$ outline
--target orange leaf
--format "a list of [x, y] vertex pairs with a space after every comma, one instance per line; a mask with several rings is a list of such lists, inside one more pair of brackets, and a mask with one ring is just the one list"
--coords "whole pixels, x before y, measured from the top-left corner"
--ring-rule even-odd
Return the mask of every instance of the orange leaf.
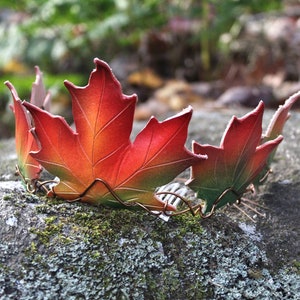
[[[30, 151], [35, 151], [39, 149], [36, 141], [30, 132], [31, 128], [31, 120], [28, 112], [22, 103], [13, 85], [7, 81], [5, 83], [10, 90], [12, 95], [14, 104], [11, 108], [15, 115], [15, 127], [16, 149], [18, 160], [17, 168], [18, 168], [17, 172], [21, 175], [26, 184], [30, 184], [39, 178], [42, 168], [40, 164], [30, 155]], [[36, 75], [36, 79], [32, 86], [31, 103], [39, 107], [49, 110], [50, 104], [50, 93], [46, 91], [43, 82], [42, 74], [39, 68], [35, 66]]]
[[28, 112], [22, 104], [21, 100], [20, 100], [16, 91], [13, 86], [10, 82], [4, 82], [10, 90], [13, 97], [14, 105], [11, 107], [15, 115], [15, 139], [16, 149], [18, 160], [18, 171], [25, 181], [26, 183], [30, 183], [31, 181], [39, 178], [39, 175], [42, 170], [41, 166], [28, 152], [38, 150], [38, 146], [35, 140], [30, 132], [31, 124], [30, 117]]
[[[192, 112], [191, 107], [175, 117], [159, 122], [153, 117], [132, 143], [130, 137], [136, 100], [136, 95], [126, 96], [122, 94], [120, 85], [105, 62], [95, 59], [96, 68], [91, 74], [88, 85], [84, 87], [78, 87], [67, 81], [65, 83], [72, 96], [73, 114], [76, 131], [72, 130], [62, 117], [54, 116], [28, 103], [23, 103], [31, 113], [35, 124], [35, 134], [41, 146], [40, 150], [32, 154], [49, 172], [60, 178], [60, 182], [53, 188], [53, 194], [65, 199], [72, 200], [79, 199], [83, 201], [95, 204], [106, 204], [118, 206], [119, 202], [113, 194], [128, 204], [137, 202], [150, 209], [161, 210], [165, 209], [165, 204], [155, 196], [154, 192], [156, 187], [167, 183], [196, 161], [203, 159], [203, 156], [196, 155], [187, 150], [184, 146], [187, 136], [187, 130]], [[175, 208], [170, 205], [166, 208], [171, 210]]]

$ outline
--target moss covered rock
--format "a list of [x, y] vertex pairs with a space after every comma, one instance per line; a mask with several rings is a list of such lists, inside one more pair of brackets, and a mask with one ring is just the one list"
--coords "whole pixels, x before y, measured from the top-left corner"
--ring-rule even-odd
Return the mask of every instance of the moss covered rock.
[[[244, 207], [257, 223], [252, 222], [236, 209], [232, 208], [222, 210], [210, 219], [204, 220], [187, 214], [179, 217], [173, 217], [167, 222], [149, 215], [142, 211], [114, 210], [102, 207], [94, 207], [80, 203], [69, 203], [26, 193], [19, 181], [15, 181], [14, 172], [13, 140], [1, 141], [0, 154], [1, 165], [0, 202], [0, 299], [298, 299], [300, 294], [299, 247], [299, 227], [298, 223], [300, 202], [299, 194], [300, 168], [298, 145], [300, 144], [300, 114], [295, 112], [287, 125], [285, 132], [285, 142], [280, 146], [274, 165], [274, 172], [255, 200], [265, 208], [258, 208], [266, 217], [260, 216]], [[191, 125], [190, 138], [203, 142], [218, 143], [226, 124], [233, 112], [215, 112], [208, 114], [204, 112], [196, 112]]]

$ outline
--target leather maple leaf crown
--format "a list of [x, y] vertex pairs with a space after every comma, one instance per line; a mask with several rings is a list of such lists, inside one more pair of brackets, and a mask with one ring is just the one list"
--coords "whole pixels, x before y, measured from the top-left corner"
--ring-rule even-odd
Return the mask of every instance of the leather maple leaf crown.
[[[50, 94], [46, 92], [40, 70], [36, 66], [36, 80], [33, 85], [30, 102], [20, 100], [14, 86], [9, 82], [5, 82], [11, 92], [13, 99], [12, 109], [15, 115], [15, 124], [16, 151], [18, 157], [17, 172], [30, 192], [45, 191], [49, 197], [57, 197], [70, 201], [81, 201], [96, 205], [104, 205], [114, 207], [143, 208], [152, 213], [170, 215], [191, 211], [194, 215], [199, 213], [203, 217], [208, 217], [217, 209], [240, 200], [250, 186], [256, 186], [263, 182], [270, 169], [270, 165], [279, 144], [283, 138], [281, 134], [292, 106], [300, 97], [300, 92], [293, 95], [276, 111], [265, 134], [262, 134], [262, 122], [264, 107], [262, 100], [253, 111], [240, 118], [233, 116], [223, 135], [220, 146], [202, 145], [194, 141], [190, 151], [185, 147], [192, 110], [191, 105], [179, 114], [160, 122], [153, 116], [133, 141], [130, 140], [137, 97], [136, 95], [127, 96], [123, 94], [120, 84], [113, 74], [108, 64], [98, 59], [94, 59], [96, 68], [92, 71], [87, 85], [83, 87], [76, 86], [68, 81], [64, 82], [72, 97], [72, 110], [75, 127], [74, 131], [67, 123], [64, 118], [50, 113]], [[198, 201], [191, 201], [173, 192], [156, 189], [176, 179], [186, 168], [190, 168], [190, 178], [185, 181], [186, 188], [192, 189], [196, 194]], [[176, 206], [163, 198], [167, 195], [178, 197], [188, 207], [176, 212]], [[41, 173], [44, 168], [56, 178], [49, 181], [41, 181]]]

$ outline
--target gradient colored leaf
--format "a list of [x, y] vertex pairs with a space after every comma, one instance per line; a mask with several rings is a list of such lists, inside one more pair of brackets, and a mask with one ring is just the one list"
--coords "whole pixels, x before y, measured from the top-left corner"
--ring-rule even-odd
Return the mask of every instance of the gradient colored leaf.
[[[279, 107], [273, 116], [268, 126], [266, 133], [262, 136], [261, 143], [262, 144], [266, 142], [276, 138], [282, 134], [283, 129], [286, 122], [290, 116], [290, 110], [293, 105], [300, 97], [300, 92], [297, 92], [287, 99], [284, 104], [279, 106]], [[253, 180], [254, 186], [258, 189], [259, 185], [263, 183], [267, 177], [271, 170], [271, 164], [276, 153], [277, 147], [276, 146], [269, 155], [265, 166], [258, 176]]]
[[209, 159], [200, 161], [193, 165], [191, 177], [187, 183], [191, 188], [197, 192], [198, 197], [206, 201], [206, 206], [203, 213], [211, 212], [214, 206], [218, 209], [228, 203], [233, 203], [241, 197], [249, 185], [265, 166], [269, 155], [282, 140], [281, 136], [260, 145], [262, 130], [262, 119], [264, 108], [263, 102], [260, 102], [257, 108], [250, 113], [241, 118], [233, 117], [224, 133], [221, 143], [219, 147], [208, 145], [201, 145], [195, 142], [193, 144], [193, 152], [197, 154], [207, 154]]
[[18, 160], [18, 171], [23, 178], [26, 183], [30, 183], [34, 180], [39, 178], [39, 175], [42, 169], [41, 165], [29, 154], [31, 150], [32, 151], [38, 150], [38, 146], [35, 140], [30, 132], [31, 126], [31, 122], [30, 117], [28, 112], [22, 104], [14, 87], [10, 82], [5, 83], [12, 93], [14, 105], [11, 107], [14, 113], [15, 117], [15, 139], [16, 149]]
[[[30, 155], [30, 151], [34, 151], [38, 150], [37, 142], [29, 131], [32, 128], [30, 116], [28, 112], [23, 105], [13, 85], [7, 81], [5, 83], [10, 90], [13, 98], [13, 105], [11, 108], [15, 115], [15, 137], [16, 149], [18, 160], [18, 171], [27, 185], [38, 179], [42, 170], [41, 165]], [[37, 106], [49, 110], [50, 106], [50, 92], [47, 93], [43, 83], [43, 79], [42, 74], [39, 68], [35, 66], [36, 79], [32, 86], [31, 97], [30, 102]]]
[[[55, 176], [59, 177], [60, 181], [53, 189], [52, 193], [64, 199], [73, 200], [79, 199], [83, 201], [95, 204], [106, 204], [118, 206], [119, 202], [115, 199], [107, 186], [108, 185], [116, 195], [126, 203], [133, 203], [138, 202], [150, 209], [163, 210], [165, 203], [158, 199], [154, 193], [156, 187], [166, 184], [193, 163], [204, 158], [188, 151], [184, 146], [187, 136], [187, 130], [192, 112], [191, 108], [163, 122], [159, 122], [153, 117], [132, 143], [130, 137], [136, 100], [136, 95], [126, 96], [122, 94], [120, 85], [105, 62], [95, 59], [96, 69], [92, 71], [88, 84], [84, 87], [77, 87], [66, 80], [65, 84], [72, 96], [72, 105], [73, 115], [76, 131], [72, 130], [62, 117], [52, 115], [28, 103], [23, 103], [31, 113], [35, 124], [35, 133], [41, 146], [40, 150], [32, 154], [34, 158], [40, 162], [43, 167]], [[169, 205], [170, 210], [175, 209]]]
[[290, 115], [290, 110], [297, 100], [298, 101], [300, 98], [300, 91], [299, 91], [287, 99], [284, 104], [279, 106], [279, 107], [273, 116], [267, 129], [266, 133], [265, 133], [263, 138], [263, 142], [265, 142], [269, 140], [274, 139], [281, 134], [282, 134], [283, 129], [286, 122], [289, 119]]
[[[284, 126], [287, 120], [289, 119], [290, 115], [290, 110], [294, 104], [294, 103], [300, 99], [300, 92], [297, 92], [287, 99], [283, 105], [279, 106], [279, 107], [273, 116], [270, 122], [266, 132], [263, 136], [262, 141], [262, 143], [274, 139], [278, 136], [282, 134]], [[271, 164], [275, 155], [277, 148], [277, 146], [270, 154], [268, 158], [267, 163], [265, 168], [257, 178], [256, 182], [254, 183], [260, 183], [263, 178], [265, 178], [271, 168]]]

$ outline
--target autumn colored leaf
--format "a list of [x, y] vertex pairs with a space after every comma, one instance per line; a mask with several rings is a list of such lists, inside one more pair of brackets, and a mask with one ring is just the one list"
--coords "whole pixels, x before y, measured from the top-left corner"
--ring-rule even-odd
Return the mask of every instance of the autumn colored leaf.
[[224, 133], [221, 143], [219, 147], [208, 145], [201, 145], [195, 142], [193, 144], [193, 152], [197, 154], [207, 154], [209, 159], [200, 161], [192, 166], [191, 178], [187, 183], [191, 188], [197, 192], [198, 197], [206, 201], [206, 206], [203, 213], [209, 213], [215, 208], [219, 208], [228, 203], [233, 203], [241, 197], [249, 185], [261, 171], [266, 164], [269, 155], [277, 146], [282, 141], [282, 136], [277, 137], [260, 145], [262, 132], [262, 119], [264, 108], [263, 102], [260, 102], [257, 108], [250, 113], [241, 118], [233, 117]]
[[[34, 185], [34, 181], [38, 179], [42, 170], [41, 165], [30, 155], [30, 151], [37, 151], [38, 147], [37, 143], [30, 132], [31, 128], [31, 119], [28, 112], [23, 105], [13, 85], [8, 81], [4, 83], [10, 89], [13, 99], [13, 105], [11, 108], [15, 115], [15, 127], [16, 149], [18, 160], [17, 171], [31, 190], [32, 186], [29, 185]], [[47, 93], [43, 83], [43, 76], [39, 68], [35, 66], [36, 77], [35, 81], [32, 85], [32, 88], [30, 102], [39, 107], [49, 109], [50, 105], [50, 92]]]
[[[72, 105], [73, 115], [76, 131], [72, 130], [62, 117], [52, 115], [29, 103], [23, 103], [31, 113], [35, 124], [35, 134], [42, 148], [31, 155], [48, 171], [59, 178], [60, 182], [52, 188], [52, 194], [68, 200], [80, 200], [94, 204], [106, 204], [114, 206], [120, 205], [113, 193], [125, 203], [140, 203], [150, 209], [161, 210], [165, 209], [165, 203], [158, 199], [154, 193], [156, 187], [167, 183], [192, 164], [204, 157], [189, 152], [184, 146], [187, 136], [187, 130], [193, 109], [189, 108], [180, 114], [162, 122], [158, 122], [155, 118], [151, 118], [147, 125], [138, 135], [133, 143], [130, 141], [135, 105], [137, 100], [135, 95], [129, 96], [123, 96], [120, 85], [105, 62], [95, 59], [96, 69], [92, 71], [88, 84], [84, 87], [78, 87], [67, 81], [65, 83], [72, 97]], [[173, 206], [168, 205], [167, 209], [172, 210]]]
[[15, 138], [16, 150], [18, 159], [17, 168], [18, 168], [17, 172], [20, 173], [26, 184], [28, 184], [35, 180], [39, 178], [39, 175], [42, 169], [40, 164], [30, 155], [29, 156], [30, 151], [35, 151], [39, 149], [37, 143], [30, 132], [31, 126], [31, 122], [30, 117], [28, 112], [22, 104], [14, 87], [9, 81], [4, 84], [6, 84], [12, 93], [14, 105], [11, 107], [15, 116]]
[[[286, 122], [290, 116], [290, 110], [296, 101], [300, 100], [300, 92], [297, 92], [287, 99], [284, 104], [279, 106], [279, 107], [273, 116], [271, 120], [265, 133], [262, 138], [261, 143], [264, 143], [271, 140], [276, 138], [282, 134], [283, 129]], [[269, 154], [265, 168], [262, 171], [257, 177], [253, 183], [257, 186], [264, 181], [264, 179], [271, 169], [271, 164], [276, 153], [277, 147], [275, 147], [273, 151]]]
[[[37, 151], [38, 147], [37, 143], [30, 132], [31, 127], [32, 129], [30, 115], [23, 105], [13, 85], [7, 81], [5, 83], [10, 90], [13, 98], [13, 105], [11, 108], [15, 115], [15, 136], [16, 150], [18, 159], [17, 168], [17, 172], [22, 177], [26, 184], [33, 184], [33, 181], [38, 180], [42, 169], [41, 165], [30, 155], [30, 151]], [[42, 74], [39, 68], [35, 66], [36, 75], [36, 79], [32, 86], [31, 98], [30, 102], [39, 107], [49, 109], [50, 105], [50, 93], [46, 91], [43, 82]]]
[[272, 118], [265, 134], [264, 135], [263, 142], [273, 139], [282, 134], [283, 129], [286, 122], [289, 119], [290, 115], [290, 110], [297, 100], [298, 101], [300, 98], [300, 91], [299, 91], [287, 99], [284, 104], [279, 106], [279, 107], [275, 113]]

